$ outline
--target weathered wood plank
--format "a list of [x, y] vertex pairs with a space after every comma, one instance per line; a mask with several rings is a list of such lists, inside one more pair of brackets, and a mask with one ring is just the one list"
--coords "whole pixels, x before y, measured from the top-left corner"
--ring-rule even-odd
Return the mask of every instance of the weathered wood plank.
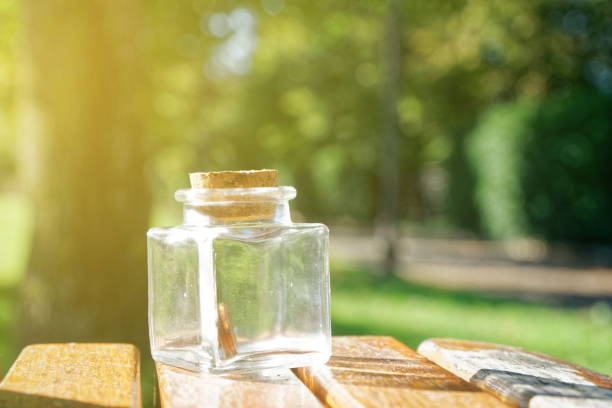
[[560, 407], [612, 407], [612, 379], [584, 368], [537, 353], [529, 352], [519, 348], [485, 343], [447, 339], [431, 339], [423, 342], [418, 348], [418, 352], [454, 374], [509, 403], [520, 407], [539, 408]]
[[297, 375], [326, 406], [337, 408], [364, 407], [404, 407], [408, 408], [423, 407], [471, 407], [507, 407], [504, 403], [435, 365], [395, 339], [388, 337], [334, 337], [333, 342], [333, 353], [329, 362], [324, 366], [308, 367], [293, 369]]
[[320, 408], [321, 405], [305, 386], [288, 369], [278, 370], [267, 370], [255, 373], [236, 375], [218, 375], [193, 372], [156, 362], [157, 380], [157, 388], [156, 392], [159, 398], [159, 405], [163, 408], [190, 408], [209, 407], [213, 408], [270, 407]]
[[70, 344], [46, 344], [32, 345], [24, 348], [16, 361], [0, 384], [0, 408], [31, 408], [54, 407], [71, 408], [92, 407], [141, 408], [140, 365], [139, 351], [134, 345], [126, 344], [68, 343]]

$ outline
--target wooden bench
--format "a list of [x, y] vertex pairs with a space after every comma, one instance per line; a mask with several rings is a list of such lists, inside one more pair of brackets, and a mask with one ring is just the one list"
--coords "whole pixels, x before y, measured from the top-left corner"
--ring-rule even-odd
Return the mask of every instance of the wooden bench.
[[[248, 374], [216, 375], [192, 372], [156, 362], [156, 384], [157, 406], [164, 408], [205, 407], [394, 407], [529, 407], [533, 408], [564, 407], [612, 407], [612, 378], [539, 354], [512, 347], [448, 339], [432, 339], [423, 341], [416, 352], [391, 337], [334, 337], [332, 359], [325, 365], [285, 370], [271, 370]], [[0, 408], [43, 407], [141, 407], [138, 352], [134, 346], [122, 344], [53, 344], [30, 346], [24, 349], [0, 384]]]
[[134, 408], [141, 406], [140, 368], [140, 358], [137, 348], [129, 344], [68, 343], [70, 344], [46, 344], [32, 345], [25, 348], [0, 384], [0, 408], [45, 408], [50, 407], [73, 408], [97, 407]]

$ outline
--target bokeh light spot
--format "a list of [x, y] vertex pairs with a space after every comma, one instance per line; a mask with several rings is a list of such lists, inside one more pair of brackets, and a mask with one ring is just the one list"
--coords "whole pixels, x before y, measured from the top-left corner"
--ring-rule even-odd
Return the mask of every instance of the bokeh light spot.
[[283, 9], [284, 7], [284, 0], [262, 0], [262, 4], [264, 11], [268, 14], [272, 15], [276, 15], [280, 13]]
[[379, 82], [379, 77], [377, 68], [374, 64], [369, 62], [365, 62], [358, 65], [357, 69], [355, 71], [355, 78], [359, 84], [365, 87], [370, 87], [375, 85]]
[[208, 18], [208, 31], [213, 35], [220, 38], [225, 36], [230, 33], [231, 30], [228, 18], [224, 13], [215, 13]]

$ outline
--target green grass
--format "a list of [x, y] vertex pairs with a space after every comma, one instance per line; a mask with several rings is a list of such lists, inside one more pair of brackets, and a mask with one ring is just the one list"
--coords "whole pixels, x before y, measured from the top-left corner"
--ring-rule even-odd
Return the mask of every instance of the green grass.
[[426, 338], [445, 337], [492, 342], [518, 346], [566, 360], [606, 374], [612, 374], [612, 324], [609, 319], [593, 319], [592, 308], [575, 309], [554, 307], [515, 300], [503, 300], [479, 294], [461, 291], [441, 290], [405, 282], [397, 278], [381, 279], [361, 269], [340, 266], [333, 269], [332, 286], [332, 315], [334, 335], [366, 334], [392, 335], [414, 349]]
[[17, 356], [13, 340], [14, 340], [15, 306], [14, 291], [6, 288], [0, 288], [0, 372], [5, 373], [13, 362]]

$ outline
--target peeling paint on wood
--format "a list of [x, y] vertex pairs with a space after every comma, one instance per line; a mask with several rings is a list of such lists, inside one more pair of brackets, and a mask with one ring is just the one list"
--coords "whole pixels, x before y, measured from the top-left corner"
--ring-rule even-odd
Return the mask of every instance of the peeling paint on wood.
[[73, 408], [106, 407], [121, 408], [141, 408], [140, 367], [139, 352], [135, 346], [127, 344], [68, 343], [70, 344], [46, 344], [32, 345], [25, 348], [0, 384], [0, 408], [35, 408], [50, 407]]
[[327, 407], [424, 407], [471, 407], [508, 407], [504, 403], [435, 365], [395, 339], [388, 337], [334, 337], [332, 357], [326, 365], [293, 369], [298, 376]]
[[532, 408], [565, 407], [591, 407], [595, 408], [612, 407], [612, 379], [608, 377], [569, 363], [537, 353], [529, 352], [519, 348], [492, 344], [450, 339], [431, 339], [423, 342], [418, 348], [418, 352], [449, 371], [484, 390], [515, 406]]
[[219, 375], [193, 372], [156, 362], [157, 380], [157, 392], [161, 408], [190, 408], [209, 407], [213, 408], [268, 407], [321, 408], [321, 405], [305, 386], [287, 369], [269, 370], [239, 375], [235, 374]]

